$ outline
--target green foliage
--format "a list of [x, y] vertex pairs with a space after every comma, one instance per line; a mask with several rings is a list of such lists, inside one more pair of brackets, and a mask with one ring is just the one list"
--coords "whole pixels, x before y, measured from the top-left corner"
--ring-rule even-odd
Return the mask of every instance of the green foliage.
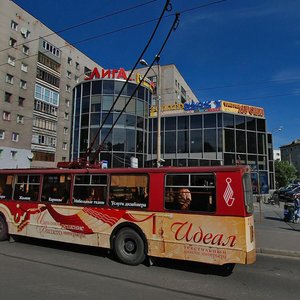
[[277, 187], [281, 187], [285, 186], [289, 183], [297, 178], [296, 173], [297, 175], [297, 171], [296, 168], [292, 165], [288, 163], [290, 162], [276, 160], [275, 163], [275, 178]]

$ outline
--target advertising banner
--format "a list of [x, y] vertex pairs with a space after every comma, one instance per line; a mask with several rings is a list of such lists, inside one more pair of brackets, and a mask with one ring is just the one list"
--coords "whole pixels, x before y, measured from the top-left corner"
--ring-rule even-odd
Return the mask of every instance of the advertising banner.
[[235, 103], [234, 102], [224, 101], [222, 99], [221, 104], [221, 109], [223, 112], [227, 112], [245, 115], [250, 116], [260, 117], [264, 117], [264, 109], [259, 107], [255, 107], [253, 106]]

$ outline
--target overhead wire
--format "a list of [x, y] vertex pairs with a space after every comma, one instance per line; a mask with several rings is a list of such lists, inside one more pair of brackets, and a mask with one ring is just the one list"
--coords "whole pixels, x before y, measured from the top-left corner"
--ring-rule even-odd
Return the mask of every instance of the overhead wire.
[[[71, 26], [44, 36], [42, 37], [46, 37], [86, 25], [94, 22], [100, 20], [132, 10], [149, 4], [158, 0], [153, 0], [121, 10], [102, 16], [77, 24]], [[300, 77], [288, 77], [290, 78], [275, 79], [256, 81], [225, 85], [215, 86], [202, 88], [198, 88], [194, 91], [200, 91], [220, 89], [251, 85], [258, 84], [262, 84], [272, 82], [278, 82], [291, 81], [300, 79]], [[152, 19], [124, 27], [108, 32], [90, 37], [82, 40], [76, 41], [71, 44], [74, 45], [82, 43], [116, 33], [124, 31], [150, 23], [158, 20], [158, 18]], [[180, 11], [181, 14], [187, 13], [209, 6], [221, 3], [228, 0], [220, 0], [203, 4], [190, 8]], [[23, 58], [18, 59], [14, 60], [15, 62], [19, 61], [23, 61], [31, 57], [35, 57], [38, 53], [30, 55]], [[16, 45], [15, 47], [27, 44], [31, 42], [40, 39], [38, 38]], [[162, 18], [172, 17], [175, 14], [170, 14]], [[11, 49], [10, 47], [0, 50], [0, 52]], [[65, 45], [57, 48], [61, 49], [70, 45]], [[50, 52], [47, 50], [40, 53], [44, 54]], [[0, 65], [0, 67], [8, 64], [7, 62]], [[7, 73], [1, 70], [0, 70], [0, 72]]]
[[175, 18], [165, 39], [159, 51], [149, 66], [147, 70], [133, 92], [131, 96], [126, 103], [124, 107], [120, 113], [110, 129], [94, 154], [94, 156], [92, 162], [94, 163], [97, 159], [102, 148], [105, 143], [105, 142], [115, 125], [118, 121], [121, 116], [126, 109], [133, 97], [136, 93], [149, 72], [154, 64], [159, 59], [161, 54], [165, 47], [165, 46], [169, 39], [171, 35], [172, 31], [174, 31], [177, 29], [179, 22], [179, 18], [180, 14], [176, 12], [175, 17]]
[[[78, 24], [72, 25], [70, 26], [57, 31], [53, 31], [52, 33], [42, 36], [41, 35], [41, 38], [45, 38], [54, 35], [58, 35], [61, 33], [89, 24], [93, 23], [97, 21], [105, 19], [132, 10], [142, 7], [154, 2], [159, 1], [157, 0], [152, 0], [147, 2], [129, 7], [129, 8], [122, 9], [105, 15], [82, 22]], [[28, 44], [29, 43], [34, 41], [39, 40], [40, 36], [39, 38], [32, 39], [27, 41], [23, 43], [17, 44], [16, 47]], [[8, 48], [2, 49], [0, 51], [1, 52], [11, 49], [10, 48], [9, 46]]]
[[[68, 44], [58, 47], [56, 48], [61, 49], [62, 49], [66, 47], [73, 46], [78, 44], [83, 43], [100, 38], [106, 36], [113, 34], [131, 29], [137, 27], [150, 23], [154, 22], [159, 20], [159, 18], [154, 18], [148, 20], [131, 25], [123, 27], [104, 33], [100, 34], [90, 37], [74, 42], [68, 42]], [[183, 12], [179, 12], [180, 14], [185, 13], [187, 13], [203, 8], [223, 2], [228, 1], [226, 0], [217, 0], [219, 1], [215, 1], [196, 6], [182, 11]], [[29, 58], [34, 57], [38, 55], [38, 51], [37, 53], [30, 55], [27, 56], [21, 59], [16, 59], [15, 62], [18, 61], [25, 60]], [[163, 17], [163, 18], [167, 18], [177, 15], [174, 13], [164, 16]], [[6, 65], [7, 63], [8, 62], [1, 64], [0, 63], [0, 67]], [[40, 52], [43, 54], [50, 52], [47, 50], [46, 51]], [[11, 49], [11, 47], [10, 47], [6, 49]], [[79, 24], [77, 27], [80, 26]]]
[[[90, 144], [84, 157], [83, 156], [83, 160], [87, 160], [91, 152], [96, 140], [97, 139], [102, 128], [108, 118], [110, 114], [113, 110], [115, 106], [131, 77], [134, 71], [142, 58], [150, 45], [156, 33], [164, 15], [166, 11], [170, 11], [172, 8], [170, 5], [170, 0], [167, 0], [161, 13], [157, 23], [147, 43], [141, 53], [139, 57], [136, 61], [131, 71], [123, 85], [119, 92], [118, 96], [116, 98], [113, 103], [104, 120], [99, 128], [99, 129], [94, 139]], [[134, 92], [131, 97], [136, 93]]]

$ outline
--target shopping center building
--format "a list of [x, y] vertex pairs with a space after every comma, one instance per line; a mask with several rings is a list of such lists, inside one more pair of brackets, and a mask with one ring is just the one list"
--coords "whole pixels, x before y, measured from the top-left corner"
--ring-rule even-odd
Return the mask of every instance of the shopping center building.
[[[272, 142], [272, 136], [267, 133], [265, 116], [263, 108], [240, 104], [222, 100], [201, 102], [196, 100], [166, 104], [162, 101], [160, 118], [157, 115], [157, 108], [152, 100], [152, 88], [148, 81], [140, 86], [124, 112], [107, 137], [106, 136], [125, 105], [138, 85], [138, 80], [133, 78], [126, 86], [108, 118], [107, 114], [119, 93], [127, 77], [126, 72], [122, 69], [112, 70], [93, 71], [94, 74], [76, 86], [74, 92], [73, 144], [71, 157], [73, 161], [83, 155], [97, 134], [100, 125], [107, 119], [94, 145], [103, 145], [100, 155], [97, 159], [107, 161], [110, 168], [121, 167], [129, 167], [132, 158], [138, 158], [138, 167], [145, 167], [156, 166], [157, 161], [158, 121], [160, 119], [161, 151], [164, 166], [197, 166], [236, 165], [247, 164], [251, 167], [253, 183], [258, 192], [266, 192], [267, 188], [274, 189], [274, 168]], [[101, 144], [105, 138], [105, 144]], [[161, 91], [162, 96], [165, 91]]]

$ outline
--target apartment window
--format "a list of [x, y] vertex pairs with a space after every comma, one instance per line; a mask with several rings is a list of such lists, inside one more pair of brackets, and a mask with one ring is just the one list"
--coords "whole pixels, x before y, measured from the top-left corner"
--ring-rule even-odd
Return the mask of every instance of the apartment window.
[[66, 136], [68, 133], [68, 128], [66, 127], [65, 126], [63, 131]]
[[12, 75], [8, 74], [6, 76], [6, 83], [13, 84], [13, 79], [14, 77]]
[[65, 99], [65, 103], [68, 108], [70, 105], [70, 100], [69, 99]]
[[57, 77], [39, 68], [37, 68], [37, 78], [38, 78], [44, 81], [57, 87], [59, 87], [60, 81], [61, 80]]
[[10, 152], [11, 154], [11, 158], [12, 160], [16, 160], [17, 156], [17, 151], [12, 151]]
[[3, 140], [5, 137], [5, 131], [4, 130], [0, 130], [0, 140]]
[[66, 91], [70, 93], [71, 91], [71, 86], [70, 85], [66, 85]]
[[68, 57], [67, 62], [69, 65], [72, 65], [72, 58]]
[[25, 98], [21, 97], [19, 97], [18, 101], [18, 105], [22, 107], [24, 106], [24, 104]]
[[64, 119], [67, 120], [69, 119], [69, 113], [65, 112], [64, 115]]
[[70, 80], [71, 78], [71, 72], [69, 71], [67, 71], [67, 76]]
[[40, 111], [51, 115], [57, 116], [57, 107], [55, 107], [42, 101], [35, 100], [34, 110]]
[[20, 115], [17, 115], [17, 123], [20, 124], [24, 124], [24, 116]]
[[12, 38], [10, 38], [9, 43], [9, 44], [11, 47], [15, 47], [17, 44], [17, 40], [16, 40]]
[[37, 84], [35, 86], [35, 98], [51, 104], [57, 106], [59, 105], [59, 94], [56, 92], [46, 88]]
[[12, 120], [11, 119], [11, 113], [6, 111], [3, 111], [3, 120], [8, 121]]
[[27, 55], [29, 55], [29, 47], [28, 47], [24, 45], [23, 44], [22, 51], [23, 53]]
[[20, 88], [25, 89], [27, 89], [27, 82], [23, 80], [20, 80]]
[[76, 69], [79, 70], [79, 66], [80, 66], [78, 62], [76, 62]]
[[19, 133], [13, 132], [12, 135], [12, 141], [14, 142], [18, 142], [19, 140]]
[[9, 102], [11, 102], [12, 94], [7, 92], [5, 92], [5, 102], [11, 103]]
[[8, 64], [13, 65], [11, 66], [15, 66], [15, 58], [11, 56], [8, 56]]
[[78, 83], [79, 81], [79, 76], [75, 75], [74, 78], [75, 82]]
[[62, 146], [63, 150], [67, 150], [67, 143], [65, 141], [63, 144], [63, 148]]
[[39, 53], [38, 56], [38, 61], [52, 69], [58, 72], [59, 72], [60, 68], [60, 65], [58, 63], [46, 56], [41, 53]]
[[21, 70], [25, 72], [28, 72], [28, 65], [24, 63], [22, 63], [21, 66]]
[[18, 23], [14, 22], [16, 21], [11, 20], [11, 29], [15, 30], [16, 32], [18, 29]]
[[54, 55], [58, 57], [60, 57], [60, 52], [61, 54], [60, 50], [48, 42], [44, 40], [42, 45], [44, 49], [50, 52]]
[[57, 129], [57, 123], [55, 122], [40, 118], [34, 118], [33, 121], [33, 126], [35, 127], [44, 129], [52, 131], [56, 131]]
[[32, 143], [41, 144], [39, 145], [44, 145], [52, 147], [56, 147], [56, 138], [44, 135], [33, 135], [32, 138]]

